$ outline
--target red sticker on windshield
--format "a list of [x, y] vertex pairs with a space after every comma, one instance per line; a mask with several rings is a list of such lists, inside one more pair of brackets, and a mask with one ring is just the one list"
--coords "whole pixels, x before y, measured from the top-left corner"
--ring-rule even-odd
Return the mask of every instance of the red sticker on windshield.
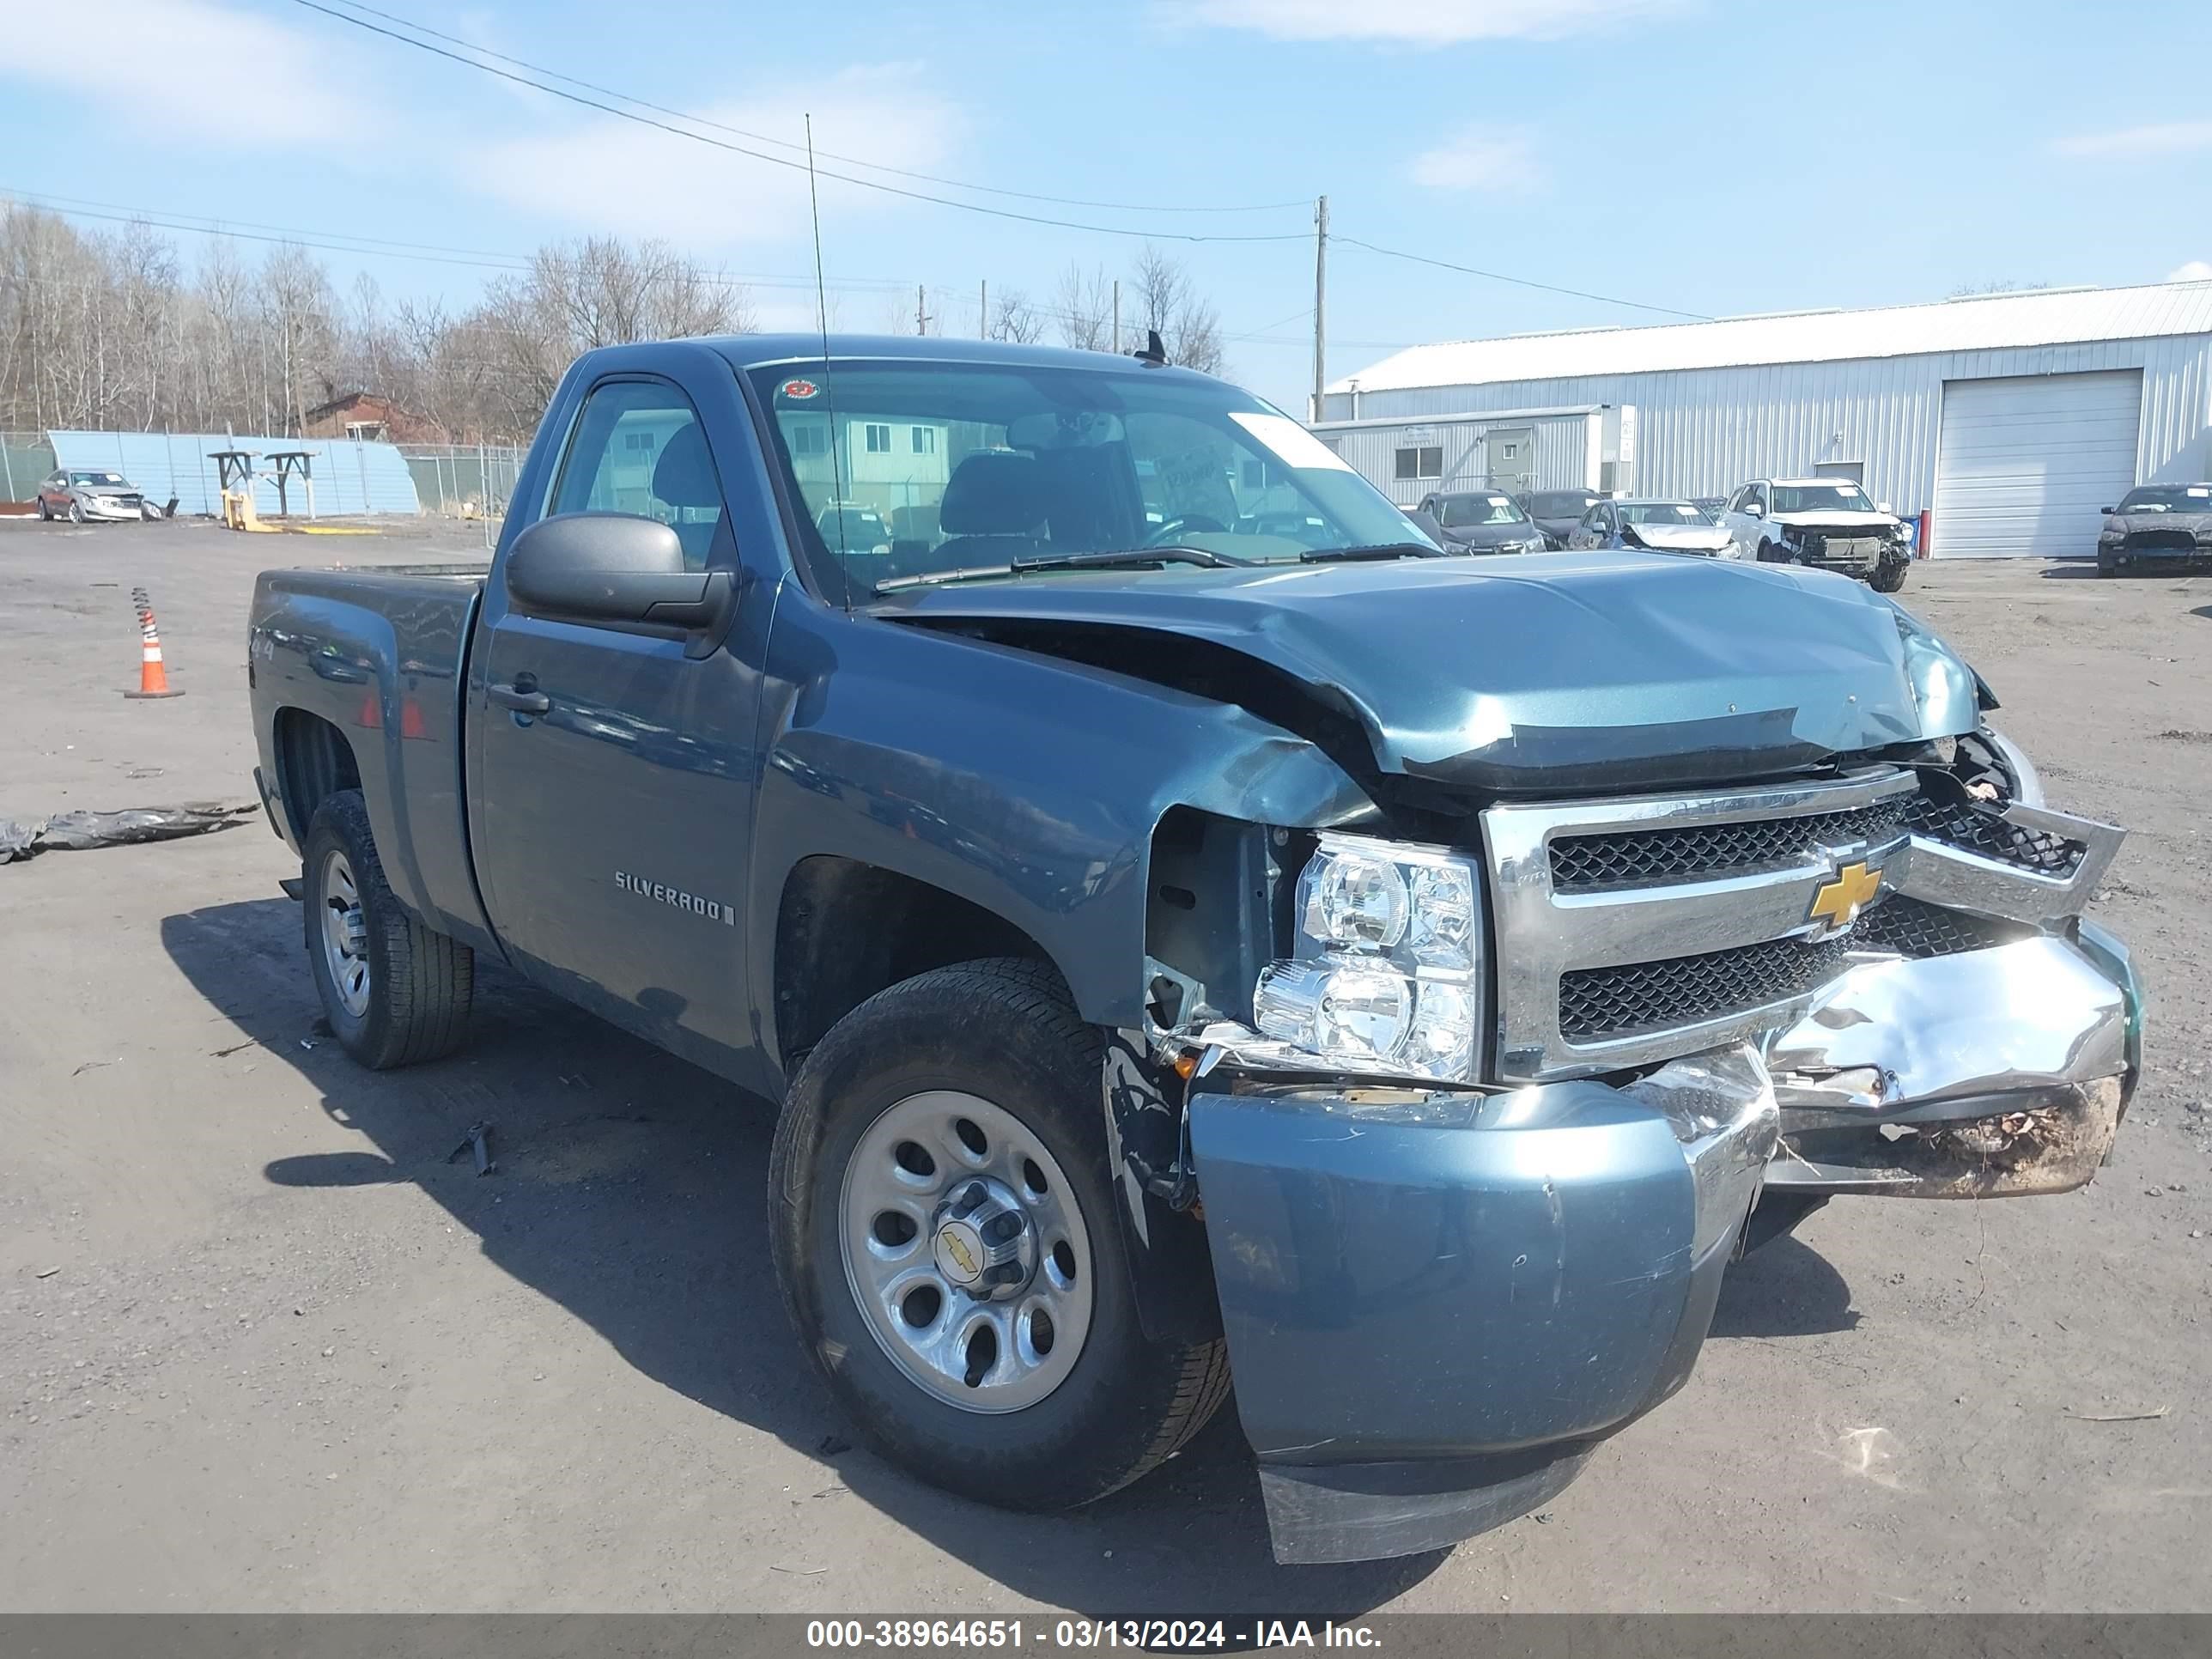
[[785, 382], [781, 388], [781, 394], [793, 399], [810, 399], [817, 394], [818, 387], [812, 382], [804, 379], [792, 379]]

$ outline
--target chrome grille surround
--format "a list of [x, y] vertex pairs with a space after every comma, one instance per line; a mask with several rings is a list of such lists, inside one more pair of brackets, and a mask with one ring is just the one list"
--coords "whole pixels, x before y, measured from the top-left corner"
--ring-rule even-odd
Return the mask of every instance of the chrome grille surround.
[[1917, 790], [1914, 773], [1886, 766], [1832, 780], [1692, 793], [1493, 806], [1482, 814], [1483, 841], [1493, 885], [1498, 988], [1497, 1073], [1505, 1082], [1547, 1081], [1649, 1063], [1741, 1039], [1784, 1024], [1807, 1004], [1817, 984], [1762, 1003], [1590, 1041], [1573, 1042], [1561, 1030], [1562, 979], [1576, 971], [1661, 963], [1796, 939], [1814, 945], [1827, 930], [1809, 917], [1815, 895], [1843, 864], [1862, 857], [1881, 862], [1889, 885], [1900, 885], [1913, 850], [1900, 823], [1876, 841], [1822, 841], [1823, 823], [1809, 822], [1802, 849], [1790, 860], [1753, 872], [1687, 877], [1626, 888], [1562, 890], [1553, 884], [1553, 840], [1796, 818], [1825, 821], [1831, 836], [1872, 819], [1848, 817]]

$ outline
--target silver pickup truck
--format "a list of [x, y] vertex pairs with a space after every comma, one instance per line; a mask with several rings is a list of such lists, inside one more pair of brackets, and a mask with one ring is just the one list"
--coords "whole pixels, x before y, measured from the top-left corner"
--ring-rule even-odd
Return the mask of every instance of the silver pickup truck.
[[2121, 834], [2047, 809], [2033, 767], [1988, 725], [1989, 688], [1917, 618], [1860, 583], [1813, 569], [1614, 551], [1451, 557], [1295, 422], [1228, 385], [1156, 362], [1010, 345], [800, 335], [596, 350], [567, 374], [522, 471], [489, 570], [270, 571], [254, 595], [249, 668], [263, 800], [302, 861], [305, 959], [341, 1044], [372, 1067], [435, 1060], [464, 1041], [477, 953], [777, 1103], [768, 1246], [805, 1355], [871, 1445], [923, 1479], [989, 1503], [1048, 1509], [1091, 1501], [1157, 1467], [1234, 1391], [1284, 1560], [1342, 1560], [1434, 1549], [1544, 1503], [1612, 1436], [1687, 1380], [1731, 1260], [1837, 1194], [1994, 1198], [2085, 1183], [2108, 1152], [2140, 1067], [2140, 1000], [2124, 949], [2081, 916]]

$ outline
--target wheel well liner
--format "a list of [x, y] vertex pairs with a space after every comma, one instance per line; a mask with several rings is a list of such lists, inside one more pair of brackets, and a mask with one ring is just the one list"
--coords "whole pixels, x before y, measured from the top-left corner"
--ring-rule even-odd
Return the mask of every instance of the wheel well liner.
[[1022, 929], [981, 906], [910, 876], [845, 857], [822, 854], [800, 860], [787, 877], [776, 920], [774, 965], [776, 1049], [787, 1078], [835, 1024], [878, 991], [932, 969], [982, 957], [1013, 957], [1042, 963], [1058, 970], [1049, 954]]
[[276, 710], [274, 731], [277, 790], [295, 836], [303, 842], [317, 808], [330, 794], [362, 787], [360, 766], [346, 736], [338, 726], [321, 716], [297, 708], [287, 707]]

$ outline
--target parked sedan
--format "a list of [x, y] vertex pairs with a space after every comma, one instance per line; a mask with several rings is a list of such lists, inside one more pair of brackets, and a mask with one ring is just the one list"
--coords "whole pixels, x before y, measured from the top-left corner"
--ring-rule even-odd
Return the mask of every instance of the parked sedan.
[[1488, 489], [1434, 494], [1423, 498], [1417, 511], [1429, 514], [1439, 526], [1445, 552], [1462, 554], [1522, 554], [1544, 551], [1548, 543], [1543, 532], [1506, 493]]
[[2106, 508], [2106, 518], [2097, 544], [2099, 574], [2108, 577], [2124, 569], [2183, 568], [2212, 564], [2212, 483], [2195, 483], [2142, 486], [2130, 491], [2115, 507]]
[[1727, 558], [1733, 556], [1733, 541], [1728, 531], [1715, 524], [1694, 502], [1686, 500], [1602, 500], [1591, 507], [1567, 539], [1567, 546], [1578, 549], [1605, 548], [1656, 551]]
[[40, 482], [37, 497], [39, 515], [43, 521], [63, 517], [76, 522], [131, 520], [158, 516], [158, 510], [146, 503], [141, 492], [117, 472], [96, 469], [60, 469]]
[[1515, 497], [1517, 503], [1539, 526], [1551, 548], [1565, 547], [1587, 509], [1604, 498], [1596, 492], [1584, 489], [1525, 492]]

